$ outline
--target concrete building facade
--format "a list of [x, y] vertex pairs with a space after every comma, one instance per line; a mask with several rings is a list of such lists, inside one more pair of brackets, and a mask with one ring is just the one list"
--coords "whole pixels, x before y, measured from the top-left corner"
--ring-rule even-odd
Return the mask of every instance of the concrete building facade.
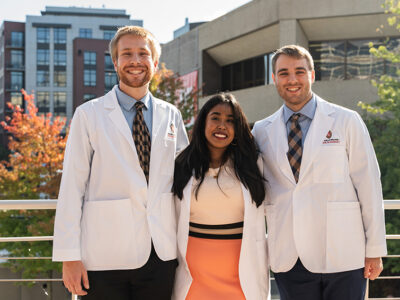
[[200, 101], [200, 105], [211, 95], [223, 91], [230, 91], [237, 97], [251, 123], [273, 113], [282, 103], [272, 83], [270, 61], [275, 50], [283, 45], [297, 44], [309, 49], [315, 59], [316, 79], [313, 89], [316, 93], [330, 101], [352, 109], [361, 110], [356, 104], [361, 100], [369, 103], [377, 100], [377, 91], [370, 83], [370, 79], [377, 78], [383, 74], [395, 74], [395, 68], [383, 60], [377, 59], [369, 53], [369, 42], [377, 45], [385, 43], [389, 37], [388, 47], [392, 49], [400, 48], [399, 31], [388, 26], [381, 28], [382, 24], [386, 25], [388, 16], [381, 6], [382, 0], [254, 0], [221, 17], [201, 25], [162, 46], [161, 60], [167, 67], [182, 75], [195, 71], [199, 73], [199, 84], [202, 88], [203, 97]]
[[[143, 22], [139, 20], [131, 20], [124, 10], [112, 9], [103, 9], [68, 7], [58, 7], [46, 6], [46, 11], [42, 11], [40, 16], [27, 16], [25, 28], [26, 61], [25, 86], [27, 91], [34, 91], [39, 112], [43, 113], [50, 112], [56, 115], [65, 116], [69, 119], [73, 116], [74, 103], [81, 103], [82, 99], [74, 99], [74, 96], [81, 97], [84, 93], [73, 90], [81, 88], [90, 89], [99, 84], [96, 77], [104, 78], [104, 68], [99, 67], [95, 64], [89, 65], [84, 68], [73, 64], [77, 61], [74, 56], [79, 52], [77, 47], [91, 44], [92, 54], [85, 55], [90, 62], [97, 51], [105, 52], [104, 45], [108, 43], [118, 28], [127, 25], [143, 26]], [[101, 94], [97, 90], [92, 94], [99, 96], [104, 94], [104, 87]], [[93, 50], [95, 46], [100, 46], [98, 50]], [[85, 54], [81, 48], [82, 58]], [[76, 78], [83, 79], [80, 83]], [[75, 43], [75, 39], [80, 40]]]

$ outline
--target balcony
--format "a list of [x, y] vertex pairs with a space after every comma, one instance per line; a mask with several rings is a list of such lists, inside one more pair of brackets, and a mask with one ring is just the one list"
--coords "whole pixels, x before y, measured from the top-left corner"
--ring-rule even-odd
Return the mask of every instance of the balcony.
[[6, 48], [19, 49], [24, 49], [25, 45], [24, 46], [24, 41], [22, 40], [11, 40], [11, 39], [6, 41]]
[[112, 63], [110, 64], [111, 63], [107, 63], [104, 65], [105, 71], [111, 72], [115, 72], [115, 69], [113, 64]]
[[[0, 210], [4, 211], [9, 210], [54, 210], [56, 207], [56, 200], [0, 200]], [[34, 236], [30, 237], [0, 237], [0, 243], [13, 242], [27, 242], [50, 241], [54, 238], [51, 236]], [[28, 279], [12, 278], [10, 279], [0, 278], [0, 284], [23, 282], [45, 283], [52, 282], [61, 282], [62, 278], [32, 278]], [[385, 210], [400, 210], [400, 200], [385, 200], [384, 203]], [[368, 281], [367, 286], [366, 300], [400, 300], [400, 294], [396, 297], [369, 298], [369, 283]], [[18, 259], [37, 260], [39, 259], [50, 260], [52, 257], [12, 257], [0, 256], [0, 259]], [[393, 276], [380, 276], [375, 280], [396, 280], [400, 285], [400, 275]], [[279, 299], [279, 295], [275, 292], [276, 288], [273, 277], [272, 280], [272, 299]], [[391, 235], [386, 235], [386, 240], [400, 240], [400, 234], [393, 234]], [[398, 254], [388, 254], [385, 259], [400, 258], [400, 253]], [[68, 299], [77, 300], [77, 295], [70, 295]]]
[[20, 62], [11, 62], [6, 64], [6, 70], [9, 71], [23, 71], [25, 70], [25, 66], [24, 63]]
[[5, 88], [6, 92], [20, 92], [23, 87], [23, 84], [21, 83], [10, 83], [6, 84]]

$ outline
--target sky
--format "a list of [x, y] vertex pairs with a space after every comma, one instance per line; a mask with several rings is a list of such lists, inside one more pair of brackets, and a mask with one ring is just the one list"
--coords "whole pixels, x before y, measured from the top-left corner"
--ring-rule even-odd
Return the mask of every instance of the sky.
[[219, 17], [251, 1], [249, 0], [143, 0], [139, 1], [135, 0], [128, 1], [124, 0], [66, 0], [62, 1], [56, 0], [2, 0], [0, 11], [0, 24], [5, 20], [25, 22], [25, 15], [40, 15], [41, 11], [45, 10], [45, 6], [69, 6], [98, 8], [121, 9], [125, 9], [127, 14], [129, 14], [131, 19], [138, 19], [143, 20], [145, 28], [151, 31], [161, 43], [165, 43], [173, 39], [173, 31], [177, 29], [185, 24], [185, 18], [188, 17], [190, 22], [210, 21]]

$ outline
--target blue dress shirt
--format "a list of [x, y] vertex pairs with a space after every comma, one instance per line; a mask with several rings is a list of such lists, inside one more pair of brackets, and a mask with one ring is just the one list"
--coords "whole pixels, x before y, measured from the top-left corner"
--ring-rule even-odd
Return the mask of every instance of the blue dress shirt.
[[144, 103], [144, 106], [142, 110], [144, 119], [145, 122], [150, 134], [150, 137], [152, 137], [152, 112], [153, 110], [151, 98], [152, 96], [149, 91], [142, 99], [137, 100], [121, 91], [118, 85], [116, 91], [117, 100], [126, 119], [129, 127], [132, 133], [133, 121], [136, 115], [136, 109], [134, 105], [138, 100]]
[[287, 133], [288, 136], [290, 131], [291, 122], [289, 122], [290, 117], [295, 113], [300, 113], [301, 115], [299, 119], [299, 124], [301, 128], [302, 136], [302, 144], [304, 147], [304, 142], [306, 138], [307, 134], [308, 131], [315, 114], [316, 108], [316, 103], [315, 97], [314, 93], [310, 101], [305, 105], [303, 107], [300, 111], [296, 112], [294, 112], [284, 104], [283, 109], [283, 113], [284, 121], [286, 125]]

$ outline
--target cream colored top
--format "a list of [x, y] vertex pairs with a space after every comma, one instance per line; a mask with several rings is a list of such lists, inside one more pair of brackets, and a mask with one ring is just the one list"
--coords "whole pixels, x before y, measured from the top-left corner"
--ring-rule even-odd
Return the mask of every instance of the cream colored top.
[[[196, 200], [195, 193], [195, 189], [198, 183], [195, 181], [192, 188], [191, 204], [190, 209], [190, 223], [209, 225], [223, 225], [243, 222], [244, 216], [244, 200], [240, 182], [235, 175], [233, 169], [226, 164], [220, 168], [214, 169], [210, 168], [206, 174], [203, 183], [201, 184]], [[234, 226], [239, 228], [210, 229], [196, 228], [190, 225], [190, 231], [197, 232], [215, 234], [233, 234], [242, 233], [243, 230], [242, 226]]]

